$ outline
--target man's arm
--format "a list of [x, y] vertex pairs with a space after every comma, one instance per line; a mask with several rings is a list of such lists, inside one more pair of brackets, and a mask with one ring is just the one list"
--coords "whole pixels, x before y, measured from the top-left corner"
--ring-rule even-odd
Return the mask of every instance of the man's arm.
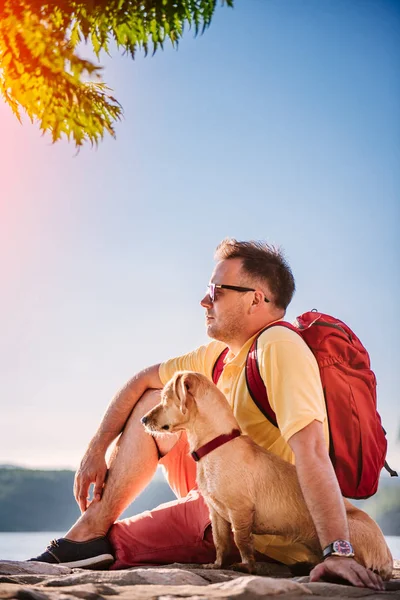
[[91, 483], [95, 484], [93, 495], [95, 500], [100, 500], [107, 471], [105, 456], [107, 450], [110, 445], [122, 431], [127, 420], [135, 405], [147, 389], [159, 389], [163, 387], [159, 374], [159, 365], [154, 365], [136, 374], [117, 394], [109, 405], [97, 431], [91, 440], [75, 476], [74, 489], [74, 494], [82, 512], [86, 511], [88, 493]]
[[[342, 495], [326, 446], [322, 425], [319, 421], [314, 421], [293, 435], [288, 441], [295, 455], [295, 461], [298, 478], [304, 498], [314, 523], [322, 549], [337, 539], [349, 540], [349, 531], [346, 512]], [[325, 577], [342, 577], [356, 586], [383, 590], [384, 586], [380, 577], [364, 567], [351, 558], [341, 557], [330, 557], [311, 571], [311, 581], [316, 581]]]

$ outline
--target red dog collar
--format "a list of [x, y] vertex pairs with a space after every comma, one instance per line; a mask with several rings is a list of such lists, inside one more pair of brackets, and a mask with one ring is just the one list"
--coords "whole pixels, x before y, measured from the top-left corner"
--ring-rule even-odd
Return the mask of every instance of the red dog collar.
[[209, 453], [220, 446], [233, 439], [241, 435], [241, 430], [235, 429], [229, 434], [223, 434], [218, 436], [195, 451], [191, 452], [191, 455], [196, 462]]

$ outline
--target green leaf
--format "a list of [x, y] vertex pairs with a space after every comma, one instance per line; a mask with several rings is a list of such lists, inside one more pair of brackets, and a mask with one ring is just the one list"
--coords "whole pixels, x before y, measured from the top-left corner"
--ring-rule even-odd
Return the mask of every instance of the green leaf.
[[[177, 46], [186, 26], [194, 25], [196, 34], [210, 25], [216, 6], [216, 0], [61, 0], [43, 3], [38, 0], [0, 0], [0, 93], [16, 117], [21, 121], [21, 108], [32, 121], [37, 121], [43, 133], [49, 132], [54, 143], [63, 137], [73, 141], [78, 148], [86, 142], [97, 144], [107, 133], [115, 138], [115, 124], [123, 115], [121, 106], [104, 83], [99, 80], [102, 70], [100, 66], [82, 58], [76, 52], [79, 43], [86, 40], [98, 57], [103, 50], [108, 52], [110, 40], [115, 40], [119, 49], [130, 54], [133, 59], [138, 49], [147, 55], [150, 43], [155, 53], [168, 37], [173, 46]], [[222, 4], [233, 7], [233, 0], [222, 0]]]

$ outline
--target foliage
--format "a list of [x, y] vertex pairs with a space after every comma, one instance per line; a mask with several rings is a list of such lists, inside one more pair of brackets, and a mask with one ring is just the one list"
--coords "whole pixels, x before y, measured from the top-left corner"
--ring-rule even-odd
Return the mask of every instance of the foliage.
[[[0, 92], [19, 120], [22, 108], [33, 122], [37, 120], [43, 132], [50, 131], [54, 143], [64, 135], [79, 147], [87, 140], [97, 144], [106, 131], [115, 137], [114, 123], [122, 117], [122, 108], [100, 77], [101, 67], [90, 60], [85, 60], [77, 54], [79, 42], [86, 41], [97, 56], [103, 51], [108, 52], [110, 44], [113, 40], [119, 49], [134, 58], [137, 51], [142, 49], [146, 55], [151, 48], [154, 53], [168, 38], [175, 47], [183, 34], [185, 26], [193, 27], [195, 34], [202, 32], [210, 25], [216, 6], [216, 0], [60, 0], [56, 2], [52, 0], [0, 0]], [[227, 6], [233, 6], [233, 0], [226, 0]]]
[[[37, 470], [7, 467], [3, 469], [0, 465], [0, 531], [59, 531], [68, 530], [72, 524], [79, 516], [80, 512], [73, 496], [73, 491], [74, 472], [67, 470]], [[158, 473], [149, 486], [130, 506], [123, 514], [122, 518], [128, 517], [153, 508], [162, 503], [170, 501], [175, 497], [162, 475]]]
[[79, 510], [72, 496], [72, 490], [74, 475], [73, 471], [42, 471], [19, 469], [0, 469], [0, 531], [55, 531], [69, 528], [79, 515]]

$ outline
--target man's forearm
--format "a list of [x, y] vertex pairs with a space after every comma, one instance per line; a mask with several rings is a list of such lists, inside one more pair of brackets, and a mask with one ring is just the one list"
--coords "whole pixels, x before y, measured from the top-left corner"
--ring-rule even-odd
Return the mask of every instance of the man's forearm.
[[154, 365], [136, 374], [131, 380], [129, 380], [125, 385], [116, 395], [109, 405], [97, 431], [89, 444], [89, 450], [104, 453], [115, 438], [121, 433], [132, 410], [138, 401], [147, 389], [161, 389], [163, 386], [158, 374], [159, 369], [159, 365]]
[[296, 462], [297, 474], [304, 498], [314, 523], [322, 549], [335, 540], [340, 539], [349, 540], [349, 531], [346, 513], [343, 500], [337, 480], [330, 459], [327, 463], [323, 457], [315, 456], [305, 464], [300, 460]]
[[297, 433], [289, 442], [295, 454], [296, 467], [298, 478], [304, 498], [315, 526], [322, 550], [336, 539], [349, 539], [349, 531], [346, 512], [343, 499], [332, 464], [329, 458], [322, 432], [321, 423], [315, 422]]

